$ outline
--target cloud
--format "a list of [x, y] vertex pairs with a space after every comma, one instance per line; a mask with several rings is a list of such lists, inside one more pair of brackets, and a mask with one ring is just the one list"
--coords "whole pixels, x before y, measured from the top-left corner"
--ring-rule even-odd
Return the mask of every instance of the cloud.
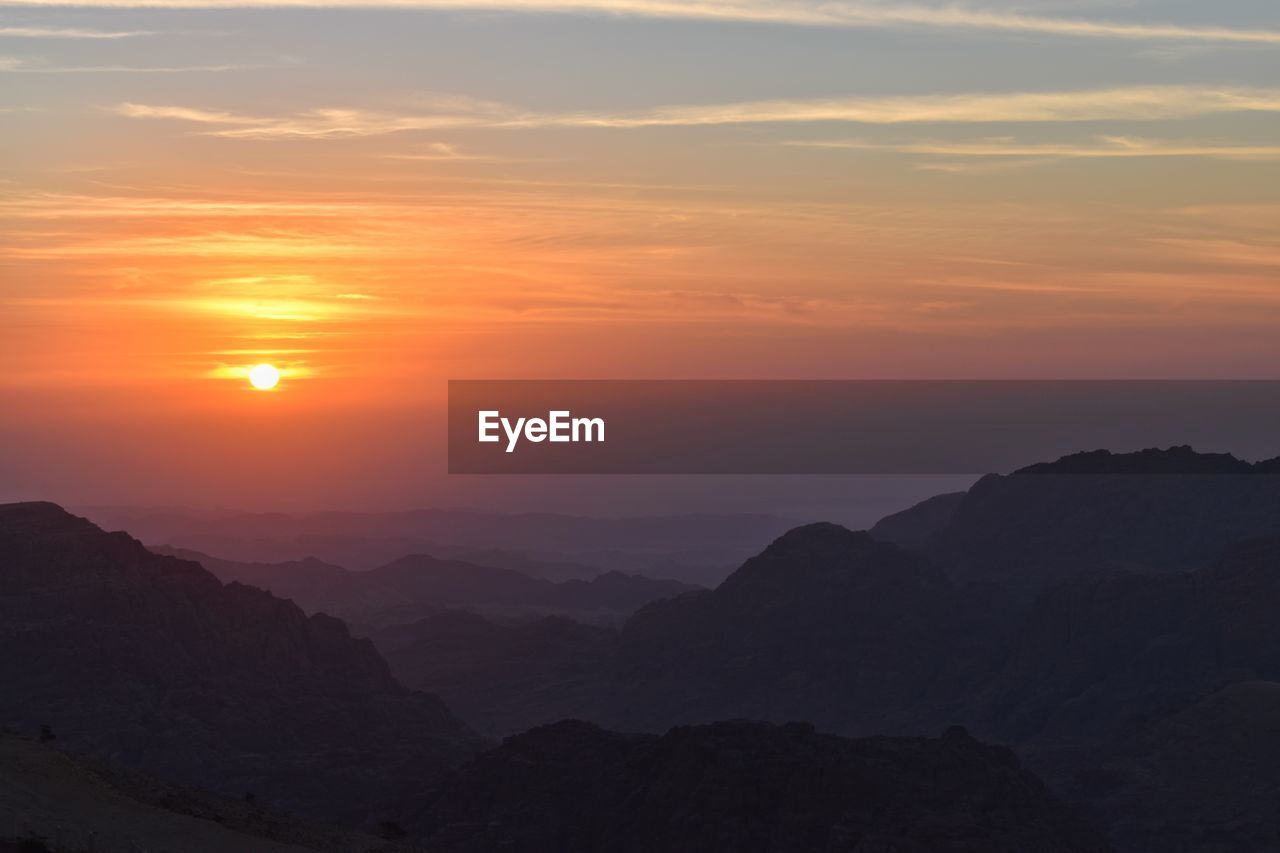
[[311, 138], [315, 139], [377, 136], [416, 130], [435, 130], [464, 127], [501, 126], [517, 118], [516, 114], [497, 105], [460, 98], [434, 100], [422, 105], [436, 111], [413, 113], [393, 113], [354, 109], [323, 108], [277, 117], [259, 117], [179, 106], [160, 106], [126, 103], [112, 107], [113, 111], [124, 117], [146, 119], [170, 119], [200, 124], [224, 126], [219, 129], [205, 131], [209, 135], [231, 138], [253, 139]]
[[[296, 7], [407, 8], [464, 11], [600, 14], [633, 17], [745, 22], [769, 24], [860, 28], [878, 27], [947, 29], [1139, 40], [1205, 41], [1265, 44], [1280, 44], [1280, 31], [1251, 28], [1186, 26], [1166, 23], [1129, 22], [1040, 16], [1002, 10], [916, 4], [887, 4], [863, 2], [778, 2], [774, 0], [75, 0], [75, 5], [93, 7], [222, 8], [241, 7]], [[8, 5], [50, 7], [69, 5], [67, 0], [6, 0]]]
[[1026, 143], [1011, 139], [992, 139], [958, 142], [929, 140], [897, 143], [881, 143], [855, 139], [843, 140], [789, 141], [783, 145], [798, 147], [895, 152], [961, 158], [1030, 158], [1043, 161], [1082, 158], [1191, 157], [1238, 160], [1280, 160], [1280, 145], [1235, 145], [1179, 140], [1164, 140], [1100, 135], [1087, 143]]
[[1229, 112], [1280, 110], [1280, 89], [1182, 86], [1151, 86], [1056, 92], [1014, 92], [1008, 93], [870, 97], [833, 100], [766, 101], [715, 105], [666, 107], [639, 114], [597, 115], [584, 114], [540, 119], [545, 124], [614, 127], [683, 126], [750, 123], [836, 122], [876, 124], [918, 123], [1049, 122], [1113, 120], [1160, 120]]
[[74, 39], [110, 40], [155, 35], [154, 31], [106, 31], [35, 26], [0, 26], [0, 38]]
[[159, 106], [125, 103], [112, 108], [117, 114], [131, 118], [156, 119], [170, 119], [208, 125], [223, 125], [221, 129], [206, 131], [208, 135], [230, 138], [257, 139], [311, 138], [315, 139], [378, 136], [408, 131], [491, 126], [499, 124], [502, 120], [495, 117], [471, 113], [441, 113], [401, 114], [352, 109], [323, 108], [277, 117], [257, 117], [178, 106]]
[[51, 66], [33, 65], [27, 62], [0, 58], [0, 72], [32, 74], [100, 74], [109, 73], [142, 74], [215, 73], [283, 67], [294, 63], [286, 62], [251, 64], [231, 64], [176, 66], [125, 66], [119, 65], [97, 66]]
[[516, 157], [488, 154], [477, 154], [466, 151], [455, 145], [441, 142], [435, 142], [427, 145], [421, 150], [408, 153], [390, 153], [381, 155], [382, 159], [402, 161], [414, 161], [468, 163], [536, 163], [559, 162], [556, 158], [536, 158]]
[[430, 143], [422, 152], [403, 154], [388, 154], [383, 156], [389, 159], [438, 161], [487, 160], [500, 159], [487, 156], [465, 153], [458, 146], [442, 142]]
[[376, 136], [411, 131], [459, 128], [540, 128], [557, 127], [606, 128], [682, 127], [762, 123], [858, 123], [865, 124], [1058, 122], [1118, 120], [1139, 121], [1166, 120], [1233, 112], [1280, 112], [1280, 90], [1231, 87], [1149, 86], [1077, 91], [863, 97], [846, 99], [774, 101], [660, 107], [652, 110], [623, 113], [537, 114], [488, 103], [454, 102], [451, 109], [432, 112], [383, 112], [355, 109], [316, 109], [276, 117], [253, 116], [178, 106], [159, 106], [125, 103], [111, 109], [129, 118], [169, 119], [216, 126], [204, 133], [229, 138], [252, 139], [311, 138], [315, 139]]
[[117, 114], [131, 118], [158, 119], [170, 119], [205, 124], [235, 124], [239, 125], [267, 123], [271, 120], [225, 112], [174, 106], [152, 106], [125, 102], [112, 108]]

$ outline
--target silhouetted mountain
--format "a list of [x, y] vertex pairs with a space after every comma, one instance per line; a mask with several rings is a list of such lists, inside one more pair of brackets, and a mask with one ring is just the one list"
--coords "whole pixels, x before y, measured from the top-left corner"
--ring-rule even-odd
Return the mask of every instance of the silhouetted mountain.
[[1178, 712], [1158, 719], [1115, 746], [1105, 762], [1079, 774], [1072, 795], [1089, 798], [1092, 812], [1107, 823], [1119, 847], [1136, 851], [1229, 851], [1233, 853], [1270, 853], [1280, 849], [1280, 768], [1280, 684], [1273, 682], [1245, 682], [1231, 685]]
[[920, 555], [831, 524], [815, 524], [790, 531], [745, 564], [714, 591], [692, 593], [642, 608], [623, 626], [615, 701], [606, 721], [623, 728], [662, 729], [671, 724], [740, 717], [779, 721], [801, 718], [844, 733], [912, 730], [933, 701], [964, 669], [959, 657], [980, 639], [955, 608], [953, 589], [945, 577]]
[[1280, 609], [1280, 539], [1257, 540], [1235, 547], [1214, 567], [1190, 573], [1172, 574], [1121, 572], [1089, 574], [1066, 580], [1044, 594], [1028, 612], [1000, 670], [993, 675], [980, 701], [980, 729], [1018, 742], [1037, 737], [1102, 740], [1120, 735], [1147, 720], [1190, 703], [1235, 681], [1280, 681], [1280, 626], [1275, 615]]
[[433, 696], [412, 692], [398, 684], [370, 642], [352, 639], [343, 623], [326, 615], [308, 617], [292, 603], [239, 583], [225, 586], [195, 563], [153, 554], [122, 532], [109, 534], [49, 503], [0, 506], [0, 719], [26, 729], [50, 725], [63, 745], [164, 776], [238, 794], [249, 790], [266, 800], [329, 818], [357, 820], [385, 814], [476, 748], [479, 740]]
[[1110, 850], [1100, 836], [1054, 800], [1034, 777], [1020, 769], [1011, 751], [980, 744], [958, 729], [937, 738], [851, 740], [815, 733], [811, 726], [732, 722], [673, 730], [662, 736], [617, 734], [580, 722], [563, 722], [512, 738], [453, 774], [412, 825], [437, 853], [488, 853], [499, 849], [530, 853], [652, 853], [852, 851], [895, 853], [1079, 853]]
[[1254, 537], [1280, 535], [1280, 476], [1274, 476], [1276, 460], [1251, 465], [1224, 454], [1199, 454], [1184, 446], [1129, 454], [1085, 453], [1030, 467], [1008, 476], [986, 475], [967, 492], [945, 525], [927, 537], [923, 549], [971, 599], [984, 598], [993, 606], [1025, 603], [1047, 585], [1074, 574], [1106, 568], [1142, 568], [1163, 571], [1185, 571], [1209, 564], [1233, 544]]
[[869, 530], [874, 539], [895, 544], [905, 548], [924, 551], [932, 537], [947, 526], [966, 496], [965, 491], [934, 496], [910, 508], [883, 518]]
[[443, 695], [486, 731], [504, 734], [565, 717], [588, 718], [623, 729], [661, 731], [672, 725], [746, 716], [776, 722], [802, 718], [843, 733], [933, 730], [946, 702], [968, 684], [972, 669], [987, 662], [986, 635], [957, 609], [951, 584], [921, 556], [831, 524], [818, 524], [791, 530], [713, 591], [702, 590], [648, 604], [627, 621], [620, 635], [557, 619], [513, 628], [450, 612], [374, 633], [374, 639], [405, 683]]
[[582, 621], [617, 623], [646, 603], [696, 589], [680, 582], [609, 572], [586, 581], [574, 580], [555, 583], [510, 570], [413, 554], [371, 571], [353, 572], [313, 559], [278, 564], [238, 563], [180, 549], [152, 548], [159, 553], [167, 553], [200, 563], [222, 580], [248, 583], [292, 600], [310, 612], [323, 612], [341, 617], [360, 630], [413, 621], [445, 608], [469, 608], [509, 618], [523, 618], [569, 612]]
[[371, 636], [397, 677], [410, 686], [427, 688], [438, 694], [470, 723], [486, 734], [505, 735], [561, 719], [568, 713], [593, 716], [607, 695], [607, 676], [616, 650], [617, 632], [553, 617], [520, 626], [497, 625], [474, 614], [448, 610], [411, 624], [391, 626]]

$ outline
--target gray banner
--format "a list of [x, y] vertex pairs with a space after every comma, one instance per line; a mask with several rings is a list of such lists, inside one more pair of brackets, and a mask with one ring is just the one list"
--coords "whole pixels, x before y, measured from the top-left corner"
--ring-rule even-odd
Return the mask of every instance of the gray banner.
[[824, 381], [453, 380], [449, 384], [449, 469], [451, 473], [748, 474], [973, 474], [1004, 471], [1075, 452], [1099, 449], [1122, 451], [1187, 444], [1206, 452], [1231, 452], [1247, 460], [1280, 456], [1280, 381]]

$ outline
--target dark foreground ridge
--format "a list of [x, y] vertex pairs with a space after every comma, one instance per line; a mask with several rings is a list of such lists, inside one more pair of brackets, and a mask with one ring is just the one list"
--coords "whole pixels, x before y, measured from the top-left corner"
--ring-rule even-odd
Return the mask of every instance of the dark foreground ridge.
[[1040, 782], [1021, 768], [1010, 750], [983, 745], [956, 728], [939, 738], [872, 738], [856, 740], [815, 733], [810, 725], [736, 722], [673, 729], [665, 735], [624, 735], [568, 720], [514, 737], [453, 774], [412, 825], [435, 853], [485, 853], [504, 849], [525, 853], [648, 853], [838, 851], [880, 851], [898, 853], [1096, 853], [1111, 850], [1101, 837], [1050, 796]]
[[124, 533], [108, 533], [50, 503], [0, 505], [0, 721], [28, 731], [50, 726], [62, 747], [81, 750], [121, 765], [239, 795], [246, 793], [308, 813], [357, 823], [379, 819], [482, 746], [478, 738], [435, 697], [401, 687], [369, 641], [354, 639], [339, 620], [321, 615], [308, 617], [293, 603], [241, 584], [224, 585], [195, 563], [152, 554]]

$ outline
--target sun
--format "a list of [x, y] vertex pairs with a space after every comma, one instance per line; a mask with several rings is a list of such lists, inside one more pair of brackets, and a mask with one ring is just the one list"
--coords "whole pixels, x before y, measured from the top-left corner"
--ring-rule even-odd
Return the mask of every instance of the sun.
[[262, 363], [251, 368], [248, 373], [249, 382], [256, 390], [270, 390], [278, 384], [280, 377], [280, 371], [271, 364]]

